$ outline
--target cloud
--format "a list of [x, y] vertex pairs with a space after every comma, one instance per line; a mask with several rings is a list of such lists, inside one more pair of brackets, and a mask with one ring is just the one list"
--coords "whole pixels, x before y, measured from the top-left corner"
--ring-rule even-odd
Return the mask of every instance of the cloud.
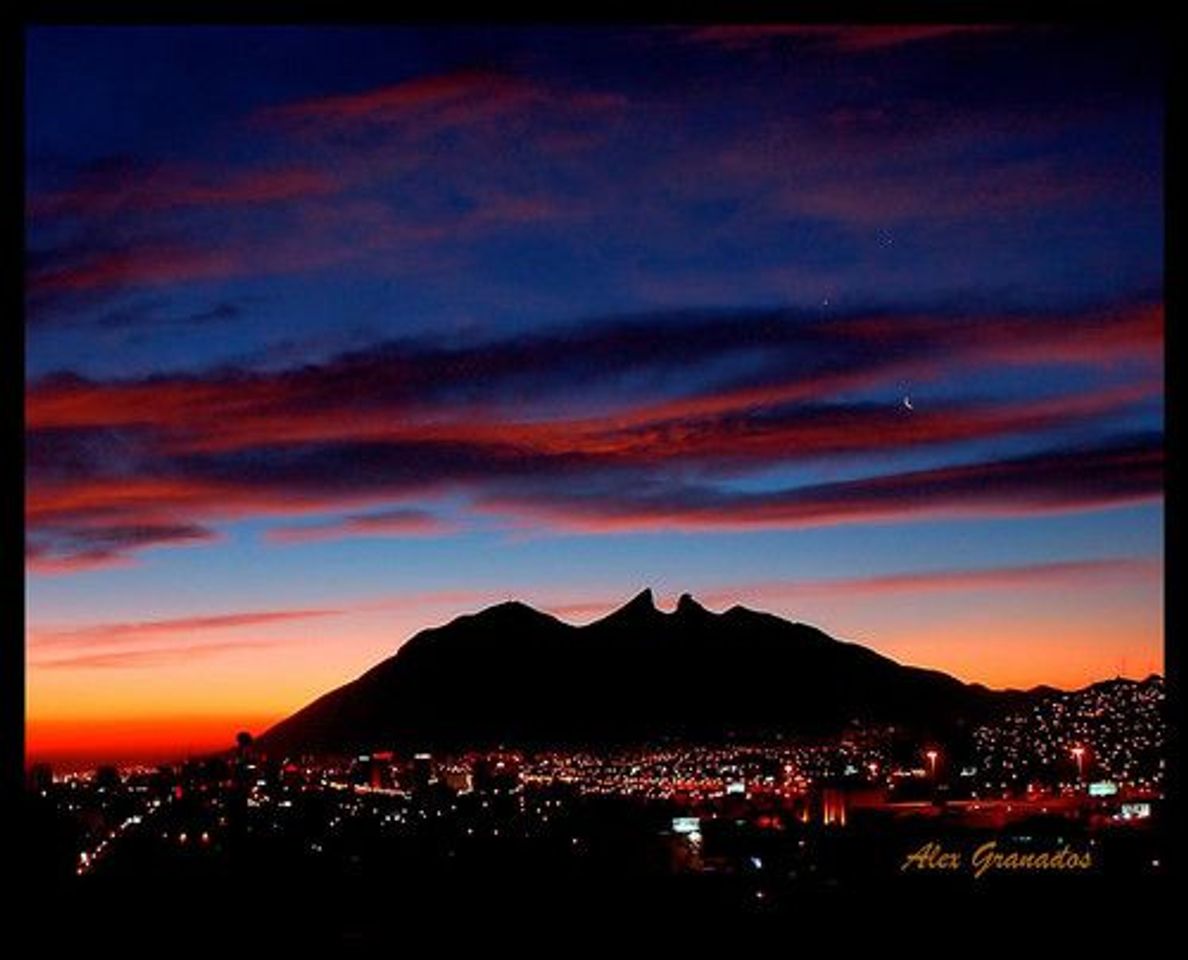
[[469, 115], [459, 112], [459, 104], [468, 104], [470, 110], [480, 109], [473, 105], [521, 99], [531, 93], [531, 88], [524, 82], [497, 71], [471, 69], [449, 73], [414, 77], [398, 83], [346, 94], [317, 97], [268, 108], [260, 112], [259, 118], [265, 122], [288, 123], [323, 123], [392, 120], [408, 116], [429, 107], [440, 115], [443, 109], [452, 108], [449, 115], [457, 120]]
[[1054, 587], [1078, 587], [1123, 579], [1156, 579], [1161, 575], [1162, 565], [1157, 559], [1123, 557], [1083, 561], [1069, 561], [1005, 566], [975, 569], [954, 569], [859, 577], [754, 582], [717, 587], [698, 592], [698, 599], [709, 606], [723, 606], [735, 603], [744, 597], [768, 600], [812, 596], [835, 596], [846, 597], [871, 594], [993, 590], [1046, 589]]
[[621, 428], [604, 429], [584, 436], [567, 423], [556, 431], [558, 444], [566, 441], [577, 451], [584, 444], [605, 454], [636, 462], [716, 461], [724, 465], [748, 461], [809, 460], [817, 457], [868, 454], [882, 450], [898, 451], [1049, 430], [1114, 412], [1160, 395], [1156, 384], [1137, 384], [1091, 394], [1003, 403], [946, 401], [930, 406], [920, 400], [911, 412], [894, 402], [772, 404], [763, 408], [739, 407], [717, 412], [651, 420]]
[[83, 670], [106, 669], [149, 668], [191, 663], [196, 658], [249, 649], [272, 646], [276, 642], [258, 641], [238, 641], [161, 647], [131, 650], [81, 654], [57, 658], [29, 661], [29, 667], [41, 670]]
[[342, 135], [344, 130], [364, 128], [372, 134], [378, 126], [398, 133], [401, 142], [420, 141], [445, 131], [466, 129], [498, 134], [496, 124], [511, 116], [513, 120], [530, 124], [532, 134], [540, 134], [543, 140], [570, 126], [557, 122], [567, 119], [585, 119], [619, 113], [628, 103], [622, 95], [609, 91], [567, 88], [501, 70], [475, 68], [437, 74], [415, 76], [399, 82], [349, 93], [327, 95], [273, 106], [258, 112], [255, 119], [262, 126], [313, 138]]
[[[465, 70], [447, 74], [421, 76], [378, 88], [278, 104], [253, 115], [246, 131], [260, 160], [153, 164], [122, 157], [87, 167], [63, 186], [33, 193], [27, 206], [26, 294], [33, 323], [51, 322], [56, 314], [85, 313], [98, 299], [128, 290], [315, 271], [343, 263], [358, 263], [389, 276], [397, 264], [411, 272], [448, 260], [452, 252], [495, 231], [516, 231], [570, 217], [584, 203], [555, 189], [555, 179], [514, 159], [526, 143], [548, 143], [576, 129], [589, 137], [594, 118], [616, 116], [626, 102], [617, 94], [569, 88], [488, 70]], [[240, 149], [217, 143], [220, 152], [234, 156]]]
[[687, 40], [722, 46], [731, 49], [744, 49], [779, 41], [798, 41], [816, 44], [844, 53], [864, 53], [928, 41], [1000, 31], [1011, 28], [998, 24], [729, 24], [704, 26], [685, 30]]
[[29, 275], [26, 281], [26, 294], [34, 299], [52, 294], [71, 293], [126, 286], [157, 286], [189, 281], [229, 276], [246, 269], [229, 250], [179, 243], [162, 245], [143, 243], [128, 246], [96, 247], [73, 256], [68, 251], [54, 251], [47, 253], [45, 266]]
[[26, 563], [31, 570], [44, 573], [66, 572], [122, 564], [128, 553], [155, 546], [212, 542], [220, 537], [214, 531], [193, 523], [140, 522], [99, 523], [85, 522], [76, 524], [42, 524], [27, 532]]
[[266, 532], [267, 538], [276, 542], [287, 543], [314, 541], [362, 536], [395, 537], [410, 537], [439, 536], [456, 530], [454, 525], [429, 512], [415, 509], [393, 509], [374, 513], [358, 514], [312, 524], [275, 527]]
[[[738, 604], [795, 601], [810, 597], [858, 597], [875, 594], [988, 590], [1073, 589], [1126, 580], [1142, 579], [1158, 581], [1162, 574], [1162, 564], [1158, 559], [1139, 557], [1110, 557], [1095, 560], [1050, 562], [969, 569], [947, 569], [857, 577], [757, 581], [708, 585], [692, 592], [696, 600], [710, 609], [723, 609]], [[606, 599], [548, 600], [539, 604], [540, 608], [564, 620], [587, 621], [603, 616], [622, 605], [623, 597], [611, 597]], [[663, 608], [675, 607], [675, 595], [658, 597], [657, 605]]]
[[803, 527], [927, 517], [984, 516], [1020, 516], [1101, 508], [1149, 501], [1162, 496], [1164, 484], [1162, 435], [1144, 435], [1095, 446], [1051, 449], [1025, 456], [753, 493], [663, 480], [619, 486], [593, 481], [582, 487], [521, 489], [486, 495], [480, 502], [493, 513], [511, 512], [564, 529], [592, 533], [631, 530], [694, 530]]
[[236, 216], [213, 232], [209, 224], [194, 225], [171, 215], [98, 229], [83, 242], [75, 241], [31, 248], [27, 261], [25, 288], [30, 323], [44, 325], [123, 292], [144, 289], [168, 291], [171, 286], [253, 276], [276, 276], [311, 272], [348, 263], [368, 264], [384, 273], [439, 268], [449, 258], [433, 249], [438, 243], [476, 240], [501, 229], [512, 230], [561, 218], [563, 211], [553, 198], [536, 190], [472, 187], [469, 201], [459, 208], [454, 201], [438, 196], [428, 199], [423, 210], [357, 195], [322, 203], [312, 197], [286, 208], [280, 218], [256, 219]]
[[[1004, 162], [980, 167], [954, 164], [943, 154], [929, 162], [914, 163], [906, 168], [883, 168], [864, 170], [861, 175], [843, 179], [830, 175], [792, 179], [777, 175], [771, 198], [772, 206], [788, 216], [836, 222], [869, 229], [907, 222], [952, 223], [969, 221], [983, 223], [1037, 209], [1083, 205], [1106, 194], [1118, 179], [1101, 171], [1089, 172], [1071, 169], [1051, 158]], [[851, 127], [838, 123], [838, 136], [861, 136], [861, 124]]]
[[[63, 373], [30, 383], [26, 396], [27, 519], [33, 566], [109, 563], [145, 545], [210, 539], [209, 523], [246, 517], [309, 515], [311, 523], [278, 525], [268, 536], [287, 541], [355, 535], [431, 535], [453, 529], [412, 501], [451, 494], [489, 505], [516, 498], [515, 487], [540, 497], [535, 515], [571, 523], [632, 524], [655, 525], [668, 509], [674, 522], [700, 524], [833, 522], [830, 517], [920, 512], [908, 496], [853, 485], [835, 507], [822, 490], [768, 491], [766, 501], [737, 500], [725, 481], [738, 474], [816, 461], [933, 450], [937, 455], [974, 441], [1035, 437], [1104, 426], [1160, 401], [1163, 312], [1160, 304], [1139, 303], [1073, 313], [981, 315], [944, 312], [859, 311], [826, 319], [792, 311], [679, 314], [618, 318], [459, 346], [426, 340], [382, 343], [303, 366], [269, 371], [225, 369], [106, 382]], [[1086, 390], [1020, 399], [931, 399], [926, 384], [990, 368], [1068, 365], [1093, 370], [1138, 362], [1128, 379]], [[956, 466], [932, 501], [965, 510], [998, 508], [960, 486]], [[900, 382], [909, 377], [918, 384], [912, 413], [900, 406]], [[842, 399], [847, 392], [876, 390], [886, 398]], [[1023, 484], [1002, 500], [1021, 502], [1029, 489]], [[1121, 479], [1150, 464], [1122, 464]]]
[[243, 316], [243, 308], [234, 302], [222, 301], [205, 308], [186, 313], [170, 315], [161, 312], [166, 303], [160, 300], [129, 305], [104, 313], [96, 322], [96, 326], [105, 329], [122, 329], [138, 327], [169, 327], [192, 326], [200, 327], [237, 320]]
[[[1028, 107], [952, 109], [941, 94], [899, 102], [876, 91], [858, 90], [815, 120], [756, 102], [760, 113], [739, 130], [716, 96], [703, 101], [662, 100], [663, 115], [689, 118], [680, 124], [656, 123], [657, 103], [602, 90], [577, 89], [488, 68], [406, 78], [395, 84], [272, 105], [255, 116], [244, 133], [253, 139], [252, 164], [150, 165], [124, 161], [85, 171], [64, 188], [37, 194], [31, 199], [27, 285], [32, 323], [45, 324], [64, 313], [87, 315], [98, 298], [183, 284], [215, 285], [229, 279], [310, 273], [344, 265], [383, 276], [413, 276], [424, 282], [428, 270], [466, 270], [489, 253], [482, 243], [493, 235], [551, 243], [560, 257], [574, 247], [645, 250], [653, 263], [693, 263], [705, 249], [766, 246], [765, 235], [787, 236], [788, 225], [827, 222], [855, 232], [904, 221], [935, 226], [1000, 223], [1053, 205], [1116, 204], [1119, 196], [1158, 202], [1158, 177], [1091, 153], [1077, 159], [1043, 144], [1069, 112], [1045, 108], [1021, 118]], [[777, 35], [867, 51], [991, 28], [974, 25], [856, 26], [778, 25], [707, 27], [692, 31], [713, 38]], [[707, 228], [700, 211], [723, 200], [739, 209], [735, 222]], [[618, 145], [628, 139], [655, 146], [656, 159], [624, 165]], [[694, 263], [701, 282], [745, 283], [736, 269]], [[547, 147], [576, 138], [607, 146], [610, 153], [561, 155]], [[613, 265], [611, 283], [624, 283], [639, 258]], [[649, 265], [643, 285], [673, 280], [668, 270]], [[745, 271], [752, 282], [770, 285], [757, 261]], [[1019, 147], [986, 150], [1001, 135]], [[680, 132], [686, 125], [705, 132], [692, 141]]]
[[104, 218], [116, 215], [163, 213], [189, 207], [245, 207], [329, 195], [342, 190], [343, 184], [331, 171], [307, 167], [281, 167], [211, 172], [193, 168], [164, 166], [146, 167], [127, 162], [83, 171], [69, 189], [33, 194], [27, 202], [27, 215], [32, 218]]
[[[473, 589], [418, 592], [363, 602], [350, 609], [296, 609], [238, 612], [137, 621], [99, 623], [69, 628], [33, 628], [28, 651], [36, 655], [29, 665], [41, 669], [114, 669], [148, 667], [184, 662], [193, 658], [275, 645], [284, 641], [251, 639], [133, 647], [129, 649], [93, 651], [93, 647], [115, 644], [139, 644], [173, 636], [184, 636], [281, 623], [336, 617], [347, 613], [381, 610], [423, 610], [427, 607], [476, 607], [515, 598], [514, 591]], [[1108, 557], [1094, 560], [1049, 562], [969, 569], [945, 569], [860, 577], [746, 582], [711, 586], [696, 591], [697, 600], [714, 609], [744, 602], [794, 600], [810, 597], [854, 597], [875, 594], [981, 590], [1080, 589], [1121, 580], [1159, 578], [1163, 564], [1154, 557]], [[534, 605], [563, 619], [588, 620], [604, 615], [622, 604], [622, 597], [600, 600], [543, 599]]]
[[[812, 397], [943, 364], [1107, 365], [1125, 357], [1160, 358], [1164, 325], [1162, 304], [1141, 302], [1078, 312], [1020, 313], [860, 310], [827, 318], [797, 310], [684, 312], [615, 318], [454, 347], [423, 340], [389, 341], [300, 368], [265, 374], [236, 370], [101, 383], [70, 375], [43, 378], [29, 387], [26, 423], [32, 429], [133, 425], [214, 432], [215, 424], [230, 437], [262, 427], [268, 439], [288, 436], [281, 421], [299, 414], [319, 436], [341, 436], [344, 415], [365, 420], [369, 414], [420, 416], [444, 409], [469, 418], [478, 412], [523, 407], [527, 401], [573, 395], [579, 389], [594, 400], [623, 402], [640, 394], [637, 383], [653, 383], [652, 393], [679, 394], [650, 408], [650, 418]], [[332, 420], [333, 432], [319, 435], [319, 420]]]
[[337, 616], [344, 612], [337, 609], [289, 609], [285, 610], [252, 611], [148, 620], [100, 623], [74, 628], [33, 630], [32, 635], [33, 646], [51, 645], [87, 646], [115, 641], [125, 641], [181, 634], [190, 634]]
[[[130, 331], [144, 332], [186, 328], [202, 328], [233, 323], [246, 317], [243, 301], [215, 299], [208, 306], [186, 309], [172, 308], [168, 297], [162, 296], [135, 299], [113, 306], [98, 314], [83, 315], [70, 310], [52, 309], [55, 299], [60, 307], [64, 301], [59, 292], [41, 298], [42, 308], [50, 302], [50, 309], [35, 309], [27, 312], [26, 325], [32, 331], [50, 327], [79, 328], [91, 326], [98, 331]], [[75, 294], [69, 294], [66, 299], [73, 298]]]

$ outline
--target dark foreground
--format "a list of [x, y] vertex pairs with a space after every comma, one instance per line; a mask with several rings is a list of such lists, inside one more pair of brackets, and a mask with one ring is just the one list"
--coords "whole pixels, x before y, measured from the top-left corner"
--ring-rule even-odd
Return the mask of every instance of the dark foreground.
[[[706, 824], [693, 838], [667, 828], [672, 819], [631, 805], [608, 800], [561, 810], [550, 828], [533, 834], [490, 826], [473, 834], [455, 824], [386, 832], [374, 818], [362, 818], [330, 843], [314, 844], [299, 830], [227, 832], [216, 842], [189, 835], [183, 843], [159, 823], [129, 830], [93, 870], [69, 875], [50, 869], [52, 856], [33, 860], [28, 892], [55, 917], [38, 925], [54, 944], [91, 944], [118, 936], [165, 938], [158, 942], [246, 946], [383, 944], [397, 941], [408, 929], [429, 928], [448, 939], [476, 922], [524, 932], [558, 923], [645, 920], [650, 926], [770, 917], [791, 921], [812, 920], [823, 907], [856, 901], [935, 904], [955, 898], [1027, 904], [1107, 899], [1137, 902], [1166, 886], [1168, 869], [1157, 823], [1098, 831], [1068, 820], [1035, 818], [997, 831], [921, 819], [865, 818], [840, 828], [788, 822], [774, 829], [741, 819]], [[1091, 856], [1088, 868], [1034, 869], [990, 868], [977, 877], [975, 852], [989, 842], [999, 851], [1055, 852], [1063, 848]], [[918, 855], [931, 843], [951, 855], [946, 859]], [[46, 852], [46, 837], [30, 836]]]

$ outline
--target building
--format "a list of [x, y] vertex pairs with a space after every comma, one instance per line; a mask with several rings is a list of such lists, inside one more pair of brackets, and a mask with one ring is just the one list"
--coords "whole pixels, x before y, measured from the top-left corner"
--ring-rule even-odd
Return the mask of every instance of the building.
[[31, 790], [41, 793], [49, 791], [52, 787], [54, 781], [52, 767], [47, 763], [36, 763], [30, 769], [28, 775], [28, 785]]

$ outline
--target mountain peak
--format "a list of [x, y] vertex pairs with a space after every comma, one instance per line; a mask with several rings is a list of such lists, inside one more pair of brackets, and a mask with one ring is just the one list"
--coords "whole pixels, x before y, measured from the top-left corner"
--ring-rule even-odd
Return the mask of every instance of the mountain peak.
[[531, 619], [537, 620], [542, 619], [550, 619], [549, 615], [521, 601], [512, 599], [504, 601], [488, 607], [471, 616], [498, 619], [508, 618]]
[[[357, 679], [324, 695], [256, 739], [272, 752], [336, 752], [377, 748], [466, 747], [490, 743], [603, 743], [644, 742], [666, 737], [766, 736], [774, 732], [817, 735], [861, 717], [871, 722], [937, 727], [959, 717], [976, 720], [1001, 703], [998, 693], [968, 687], [943, 673], [902, 666], [866, 648], [837, 641], [816, 628], [739, 607], [718, 617], [685, 593], [671, 615], [657, 609], [652, 589], [645, 589], [608, 617], [577, 628], [517, 602], [506, 602], [415, 635], [393, 655]], [[713, 696], [691, 698], [687, 691], [708, 686]]]
[[617, 622], [623, 619], [630, 619], [653, 616], [658, 612], [655, 602], [655, 598], [651, 587], [643, 589], [625, 604], [610, 613], [603, 620], [613, 622]]
[[646, 587], [626, 604], [620, 609], [625, 610], [637, 610], [654, 611], [656, 608], [654, 595], [651, 587]]

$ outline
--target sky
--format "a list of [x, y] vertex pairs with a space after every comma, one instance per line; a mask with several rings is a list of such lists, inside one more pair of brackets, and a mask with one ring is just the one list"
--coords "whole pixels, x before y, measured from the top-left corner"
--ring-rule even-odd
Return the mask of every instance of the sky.
[[257, 732], [388, 656], [418, 630], [512, 597], [584, 624], [652, 586], [664, 608], [688, 591], [716, 611], [740, 603], [806, 622], [897, 659], [996, 687], [1067, 686], [1163, 671], [1163, 45], [1151, 31], [1107, 26], [734, 24], [660, 27], [37, 27], [26, 32], [26, 757], [64, 762], [168, 758], [229, 745], [240, 728]]

